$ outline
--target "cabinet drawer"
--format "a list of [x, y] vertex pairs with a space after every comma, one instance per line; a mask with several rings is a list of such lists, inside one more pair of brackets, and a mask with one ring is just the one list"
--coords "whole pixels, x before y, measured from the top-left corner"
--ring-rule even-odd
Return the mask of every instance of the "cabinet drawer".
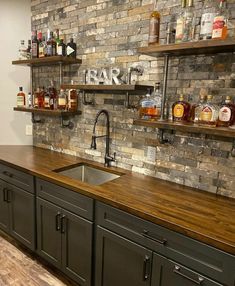
[[36, 186], [37, 196], [38, 196], [56, 204], [74, 213], [90, 220], [93, 220], [93, 199], [89, 198], [78, 193], [68, 189], [60, 186], [43, 180], [38, 178], [36, 178]]
[[190, 238], [150, 222], [144, 220], [135, 216], [107, 205], [98, 202], [96, 206], [96, 223], [106, 228], [134, 241], [154, 251], [182, 264], [189, 267], [198, 272], [224, 284], [234, 286], [235, 278], [235, 256], [231, 255]]
[[19, 187], [31, 193], [34, 193], [34, 177], [31, 175], [18, 170], [11, 167], [7, 166], [3, 164], [0, 164], [0, 177], [1, 179]]

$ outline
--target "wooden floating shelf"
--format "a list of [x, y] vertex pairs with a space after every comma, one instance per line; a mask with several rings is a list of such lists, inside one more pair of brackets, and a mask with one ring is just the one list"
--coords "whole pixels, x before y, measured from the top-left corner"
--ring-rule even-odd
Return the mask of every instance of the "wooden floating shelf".
[[190, 133], [195, 133], [212, 135], [224, 137], [235, 138], [235, 129], [234, 129], [227, 127], [211, 127], [201, 126], [191, 123], [177, 123], [169, 121], [152, 121], [137, 119], [139, 120], [135, 120], [133, 124], [136, 125], [155, 128], [163, 129], [168, 130], [173, 130]]
[[69, 57], [57, 56], [52, 56], [50, 57], [38, 58], [27, 60], [18, 60], [12, 61], [13, 66], [14, 65], [33, 66], [39, 66], [50, 65], [61, 64], [65, 65], [70, 64], [81, 64], [82, 62], [82, 60]]
[[174, 44], [161, 45], [157, 44], [150, 45], [147, 47], [142, 47], [138, 49], [138, 53], [144, 54], [155, 57], [158, 56], [170, 55], [173, 56], [183, 56], [194, 55], [211, 54], [220, 53], [235, 52], [235, 39], [228, 39], [226, 40], [206, 40], [194, 42], [190, 42]]
[[74, 85], [68, 84], [64, 84], [60, 86], [63, 89], [77, 89], [81, 91], [84, 91], [88, 93], [113, 93], [118, 94], [122, 93], [137, 94], [143, 94], [147, 92], [147, 88], [153, 90], [153, 86], [141, 85], [130, 85], [126, 84], [120, 85], [96, 85], [82, 84]]
[[38, 114], [52, 116], [70, 116], [79, 115], [83, 112], [79, 111], [73, 112], [72, 111], [54, 110], [40, 109], [34, 108], [14, 107], [14, 111], [26, 112]]

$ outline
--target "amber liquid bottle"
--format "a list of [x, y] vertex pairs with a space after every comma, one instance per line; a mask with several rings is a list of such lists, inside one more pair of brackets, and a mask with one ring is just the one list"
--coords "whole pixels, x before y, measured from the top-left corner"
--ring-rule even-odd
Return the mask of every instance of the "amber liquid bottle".
[[172, 115], [173, 121], [177, 121], [180, 122], [184, 121], [188, 121], [190, 116], [190, 104], [188, 102], [184, 101], [184, 99], [183, 95], [180, 95], [179, 100], [175, 102], [172, 106]]
[[26, 102], [25, 97], [25, 93], [23, 91], [23, 87], [19, 87], [19, 93], [17, 95], [17, 107], [25, 107]]
[[213, 28], [212, 35], [212, 39], [223, 40], [227, 38], [228, 34], [227, 21], [228, 23], [228, 12], [226, 6], [226, 0], [220, 0], [220, 2], [218, 10], [213, 22]]
[[152, 12], [150, 16], [149, 29], [149, 38], [148, 43], [151, 44], [157, 44], [159, 43], [160, 27], [160, 14], [156, 9], [156, 2], [154, 6], [154, 11]]

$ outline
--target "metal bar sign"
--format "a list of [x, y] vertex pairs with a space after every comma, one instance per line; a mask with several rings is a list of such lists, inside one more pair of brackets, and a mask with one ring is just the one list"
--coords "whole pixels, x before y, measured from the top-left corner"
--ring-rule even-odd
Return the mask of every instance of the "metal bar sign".
[[112, 67], [108, 69], [103, 68], [99, 69], [88, 69], [86, 75], [86, 83], [88, 84], [92, 84], [99, 85], [97, 84], [111, 85], [113, 84], [120, 85], [121, 83], [120, 77], [122, 76], [121, 73], [120, 69], [116, 67]]

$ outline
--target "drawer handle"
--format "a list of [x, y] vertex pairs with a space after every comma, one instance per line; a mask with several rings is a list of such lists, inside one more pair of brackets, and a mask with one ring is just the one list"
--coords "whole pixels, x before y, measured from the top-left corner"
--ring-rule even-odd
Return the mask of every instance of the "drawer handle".
[[165, 239], [160, 240], [160, 239], [155, 238], [149, 235], [149, 231], [145, 230], [144, 230], [142, 234], [142, 236], [143, 236], [151, 240], [160, 244], [165, 245], [167, 242], [167, 240]]
[[60, 218], [61, 214], [62, 213], [58, 212], [55, 218], [56, 227], [56, 231], [60, 231]]
[[66, 231], [66, 217], [64, 214], [61, 218], [61, 233], [65, 233]]
[[145, 281], [149, 278], [150, 272], [150, 257], [146, 255], [144, 260], [143, 271], [143, 280]]
[[6, 197], [7, 201], [6, 199], [7, 203], [11, 203], [11, 194], [12, 196], [11, 190], [7, 189], [6, 192]]
[[7, 202], [7, 190], [8, 192], [7, 188], [3, 188], [3, 201], [6, 202]]
[[201, 285], [204, 280], [202, 277], [198, 276], [198, 280], [195, 280], [190, 277], [189, 277], [186, 275], [180, 272], [181, 268], [179, 266], [175, 265], [175, 267], [173, 271], [174, 273], [183, 277], [184, 278], [185, 278], [198, 285]]
[[13, 177], [13, 174], [8, 172], [9, 171], [3, 171], [3, 174], [9, 177]]

